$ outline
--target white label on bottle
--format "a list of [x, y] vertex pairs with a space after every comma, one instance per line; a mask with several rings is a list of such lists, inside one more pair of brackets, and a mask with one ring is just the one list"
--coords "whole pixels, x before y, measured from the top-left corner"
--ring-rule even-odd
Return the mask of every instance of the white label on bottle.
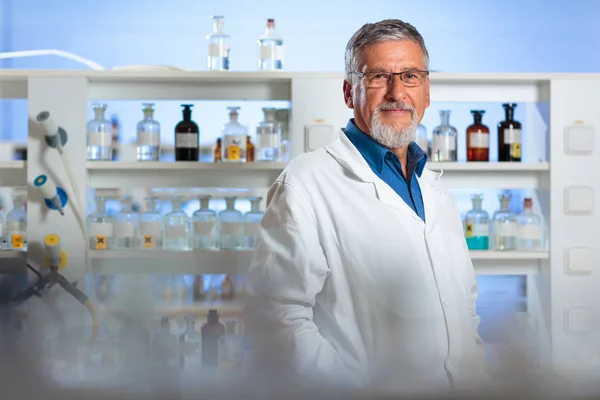
[[23, 223], [19, 221], [8, 221], [7, 220], [6, 225], [7, 232], [18, 232], [26, 230], [26, 223]]
[[112, 132], [91, 132], [87, 134], [88, 146], [97, 146], [106, 147], [112, 145]]
[[521, 225], [518, 230], [519, 234], [519, 238], [524, 239], [537, 240], [541, 239], [541, 227], [536, 225]]
[[496, 222], [495, 224], [496, 228], [497, 236], [510, 237], [518, 236], [517, 235], [518, 227], [516, 222]]
[[280, 144], [280, 138], [279, 134], [275, 133], [261, 133], [259, 134], [258, 135], [258, 144], [259, 148], [279, 148]]
[[165, 226], [165, 236], [168, 238], [172, 239], [176, 239], [185, 238], [186, 236], [186, 230], [184, 225], [169, 225]]
[[194, 234], [200, 236], [209, 236], [213, 234], [216, 225], [215, 222], [210, 221], [210, 222], [199, 221], [195, 221], [194, 224]]
[[276, 46], [272, 45], [264, 45], [260, 46], [260, 55], [259, 55], [261, 59], [276, 59]]
[[162, 224], [159, 222], [141, 222], [140, 225], [140, 232], [142, 236], [147, 235], [160, 236], [162, 232]]
[[229, 235], [241, 235], [243, 232], [243, 225], [242, 223], [232, 222], [221, 222], [220, 225], [220, 234]]
[[260, 225], [260, 223], [245, 223], [244, 226], [244, 236], [256, 236], [257, 233]]
[[489, 134], [487, 133], [477, 132], [474, 132], [470, 133], [470, 144], [471, 148], [489, 148]]
[[428, 138], [421, 137], [417, 137], [416, 141], [417, 143], [424, 152], [426, 153], [428, 152], [429, 142], [427, 139]]
[[175, 133], [176, 143], [175, 148], [198, 148], [198, 133]]
[[92, 223], [90, 226], [89, 236], [91, 237], [100, 236], [105, 236], [109, 237], [113, 236], [113, 224], [111, 223], [99, 223], [95, 222], [97, 223]]
[[116, 223], [114, 226], [114, 236], [119, 238], [126, 237], [133, 237], [135, 234], [135, 227], [132, 223], [128, 222], [123, 222], [121, 223]]
[[284, 49], [283, 45], [278, 45], [280, 46], [276, 46], [275, 51], [275, 59], [283, 61], [284, 53]]
[[227, 57], [228, 53], [228, 45], [225, 43], [220, 44], [218, 43], [210, 43], [209, 45], [208, 52], [208, 56], [211, 57]]
[[137, 145], [140, 146], [145, 146], [143, 145], [152, 146], [159, 146], [160, 144], [160, 134], [156, 132], [150, 132], [138, 131], [137, 136]]
[[456, 139], [454, 136], [436, 135], [434, 138], [434, 144], [436, 151], [443, 151], [441, 152], [457, 150], [456, 149]]
[[521, 142], [521, 129], [515, 129], [511, 128], [504, 129], [504, 144], [520, 144]]
[[488, 237], [489, 235], [489, 225], [487, 224], [474, 224], [473, 229], [473, 236], [476, 237]]
[[241, 149], [245, 149], [246, 148], [246, 144], [247, 138], [245, 135], [225, 135], [225, 146], [228, 147], [233, 146], [237, 146]]

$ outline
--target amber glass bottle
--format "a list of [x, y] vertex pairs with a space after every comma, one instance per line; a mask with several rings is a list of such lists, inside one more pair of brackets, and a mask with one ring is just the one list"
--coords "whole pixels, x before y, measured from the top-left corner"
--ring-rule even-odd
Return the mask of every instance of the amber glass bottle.
[[251, 142], [251, 137], [247, 135], [246, 154], [246, 162], [254, 162], [255, 160], [255, 148], [253, 144]]
[[521, 160], [522, 126], [520, 122], [514, 120], [514, 110], [517, 104], [510, 104], [503, 104], [505, 111], [505, 120], [500, 122], [498, 125], [498, 161], [503, 162], [509, 161], [516, 162], [520, 162]]
[[222, 161], [222, 152], [221, 145], [222, 139], [220, 138], [218, 138], [214, 147], [213, 146], [213, 150], [214, 162], [217, 162]]
[[176, 161], [198, 161], [199, 155], [199, 126], [191, 119], [192, 109], [193, 105], [181, 105], [184, 107], [183, 114], [183, 120], [178, 123], [175, 128], [175, 157]]
[[485, 111], [481, 110], [470, 110], [474, 118], [474, 123], [468, 127], [466, 131], [467, 139], [467, 161], [489, 161], [489, 128], [485, 125], [482, 124], [482, 117]]

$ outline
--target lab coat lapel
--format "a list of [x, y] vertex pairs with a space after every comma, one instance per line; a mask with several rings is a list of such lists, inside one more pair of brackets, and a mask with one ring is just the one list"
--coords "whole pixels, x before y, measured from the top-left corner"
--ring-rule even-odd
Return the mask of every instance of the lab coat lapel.
[[420, 186], [424, 206], [426, 223], [427, 230], [431, 230], [435, 225], [441, 197], [446, 197], [446, 192], [440, 183], [441, 173], [434, 172], [428, 169], [424, 169], [420, 177], [417, 178]]

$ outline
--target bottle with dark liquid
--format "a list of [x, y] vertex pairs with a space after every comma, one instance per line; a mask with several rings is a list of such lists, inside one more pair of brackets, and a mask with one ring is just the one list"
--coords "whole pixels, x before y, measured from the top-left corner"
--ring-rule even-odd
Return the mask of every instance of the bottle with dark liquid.
[[220, 138], [218, 138], [214, 147], [213, 148], [213, 152], [214, 162], [217, 162], [222, 161], [222, 154], [221, 143], [222, 139]]
[[199, 155], [199, 127], [191, 118], [191, 108], [194, 105], [181, 105], [184, 107], [183, 114], [183, 120], [178, 123], [175, 128], [175, 157], [176, 161], [198, 161]]
[[207, 322], [201, 327], [202, 343], [202, 366], [216, 367], [218, 362], [218, 341], [221, 336], [225, 334], [225, 327], [219, 320], [219, 315], [216, 310], [212, 309], [208, 313]]
[[251, 137], [247, 135], [246, 150], [246, 162], [254, 162], [255, 160], [255, 148], [251, 141]]
[[474, 117], [474, 123], [468, 127], [466, 131], [467, 139], [467, 161], [489, 161], [489, 128], [485, 125], [482, 124], [482, 117], [485, 111], [481, 110], [470, 110]]
[[500, 122], [498, 125], [498, 161], [503, 162], [520, 162], [521, 160], [522, 126], [520, 122], [514, 120], [514, 110], [517, 104], [510, 104], [503, 104], [505, 111], [505, 120]]

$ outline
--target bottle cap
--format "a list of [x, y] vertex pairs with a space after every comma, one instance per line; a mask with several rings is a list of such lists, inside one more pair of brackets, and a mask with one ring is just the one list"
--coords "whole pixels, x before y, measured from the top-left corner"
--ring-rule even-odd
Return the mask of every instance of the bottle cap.
[[524, 199], [524, 208], [532, 208], [532, 199], [528, 197]]

